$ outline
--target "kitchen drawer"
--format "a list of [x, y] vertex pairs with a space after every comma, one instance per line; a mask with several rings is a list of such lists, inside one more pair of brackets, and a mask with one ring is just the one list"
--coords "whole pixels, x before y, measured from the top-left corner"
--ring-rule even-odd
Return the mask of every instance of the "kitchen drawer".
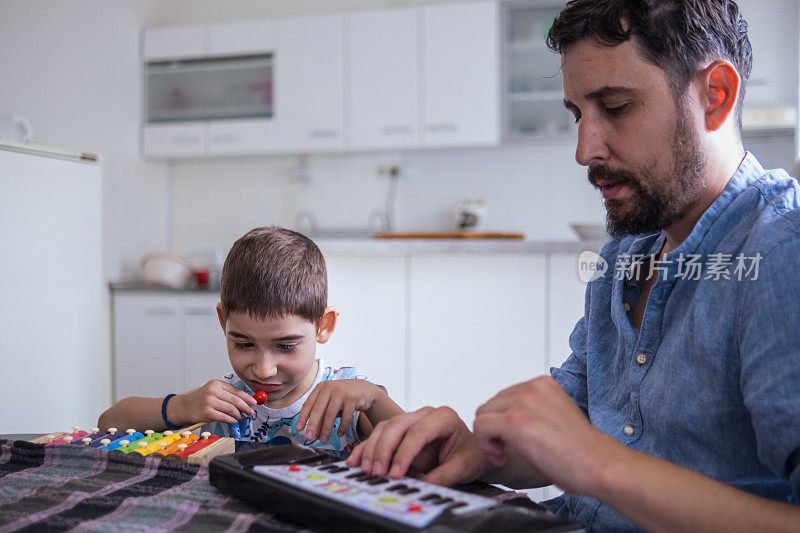
[[203, 156], [205, 152], [206, 136], [206, 123], [190, 122], [191, 123], [146, 125], [143, 132], [143, 150], [145, 156], [160, 157], [184, 157]]

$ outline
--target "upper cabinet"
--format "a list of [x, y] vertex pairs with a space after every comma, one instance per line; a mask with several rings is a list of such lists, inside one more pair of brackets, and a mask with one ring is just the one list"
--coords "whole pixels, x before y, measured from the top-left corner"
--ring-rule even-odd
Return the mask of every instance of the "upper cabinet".
[[432, 147], [474, 145], [491, 145], [499, 143], [499, 100], [498, 83], [499, 77], [498, 4], [494, 2], [471, 2], [459, 4], [434, 5], [421, 8], [424, 112], [423, 110], [424, 144]]
[[143, 43], [143, 57], [146, 62], [181, 59], [200, 58], [205, 57], [206, 45], [206, 28], [202, 26], [183, 26], [181, 27], [170, 27], [148, 28], [144, 30]]
[[278, 23], [278, 40], [276, 66], [277, 89], [276, 94], [276, 117], [278, 121], [278, 150], [301, 152], [342, 149], [344, 145], [343, 118], [343, 14], [313, 17], [280, 19]]
[[142, 135], [142, 148], [145, 155], [153, 157], [201, 157], [209, 155], [231, 155], [264, 153], [274, 149], [274, 94], [273, 85], [275, 34], [274, 21], [257, 21], [244, 23], [166, 28], [145, 29], [143, 46], [144, 102], [144, 123]]
[[543, 6], [540, 0], [502, 3], [502, 99], [503, 141], [517, 141], [537, 138], [569, 135], [573, 129], [570, 113], [563, 108], [562, 81], [559, 56], [547, 48], [546, 39], [550, 26], [561, 8]]
[[142, 144], [144, 155], [159, 158], [201, 157], [224, 155], [496, 145], [500, 140], [499, 59], [499, 4], [492, 1], [473, 2], [342, 14], [196, 26], [146, 29], [143, 38], [145, 102]]
[[418, 9], [406, 8], [350, 14], [346, 19], [349, 26], [348, 60], [349, 86], [347, 93], [347, 108], [349, 112], [349, 145], [351, 149], [411, 148], [419, 146], [418, 51]]

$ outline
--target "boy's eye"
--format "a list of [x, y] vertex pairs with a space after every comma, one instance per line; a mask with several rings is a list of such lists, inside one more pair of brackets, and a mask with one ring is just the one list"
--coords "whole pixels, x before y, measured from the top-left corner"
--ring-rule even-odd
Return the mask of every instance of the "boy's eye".
[[284, 351], [291, 351], [297, 346], [294, 344], [278, 344], [277, 346], [279, 350]]
[[249, 350], [253, 349], [254, 345], [255, 344], [247, 342], [243, 343], [236, 343], [235, 341], [234, 345], [235, 349], [242, 350]]

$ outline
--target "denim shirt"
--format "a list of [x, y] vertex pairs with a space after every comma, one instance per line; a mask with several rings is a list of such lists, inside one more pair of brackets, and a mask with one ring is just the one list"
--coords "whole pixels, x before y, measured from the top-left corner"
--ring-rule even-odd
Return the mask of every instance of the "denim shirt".
[[[584, 315], [569, 338], [572, 354], [562, 366], [550, 371], [597, 428], [627, 446], [684, 467], [762, 497], [797, 504], [800, 493], [800, 241], [800, 185], [783, 170], [764, 170], [754, 156], [748, 152], [724, 190], [704, 213], [686, 240], [662, 259], [654, 260], [665, 240], [664, 232], [607, 239], [600, 254], [609, 266], [604, 275], [587, 284]], [[559, 517], [584, 523], [591, 530], [637, 530], [632, 524], [607, 505], [587, 496], [567, 494], [543, 503]], [[634, 329], [626, 313], [626, 306], [635, 307], [640, 291], [628, 273], [635, 268], [652, 268], [659, 274], [647, 300], [640, 331]]]

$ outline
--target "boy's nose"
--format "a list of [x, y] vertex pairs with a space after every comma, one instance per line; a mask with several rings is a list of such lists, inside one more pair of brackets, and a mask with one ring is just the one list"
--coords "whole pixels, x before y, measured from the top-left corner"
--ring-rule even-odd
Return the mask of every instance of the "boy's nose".
[[265, 380], [277, 374], [277, 368], [272, 358], [266, 355], [262, 355], [254, 364], [254, 377], [259, 380]]

